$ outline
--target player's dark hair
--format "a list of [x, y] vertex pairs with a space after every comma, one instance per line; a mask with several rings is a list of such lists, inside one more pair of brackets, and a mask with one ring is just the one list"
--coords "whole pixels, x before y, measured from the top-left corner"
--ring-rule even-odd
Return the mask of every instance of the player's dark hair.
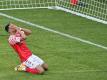
[[5, 27], [5, 31], [7, 31], [8, 32], [10, 24], [9, 22]]

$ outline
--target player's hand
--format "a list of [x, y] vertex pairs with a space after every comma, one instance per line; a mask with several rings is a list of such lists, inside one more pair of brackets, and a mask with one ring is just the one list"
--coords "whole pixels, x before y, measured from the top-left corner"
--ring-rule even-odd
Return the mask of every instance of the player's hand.
[[20, 33], [21, 32], [21, 28], [20, 27], [16, 27], [16, 31]]
[[16, 27], [16, 30], [20, 31], [19, 30], [21, 31], [21, 28], [20, 27]]

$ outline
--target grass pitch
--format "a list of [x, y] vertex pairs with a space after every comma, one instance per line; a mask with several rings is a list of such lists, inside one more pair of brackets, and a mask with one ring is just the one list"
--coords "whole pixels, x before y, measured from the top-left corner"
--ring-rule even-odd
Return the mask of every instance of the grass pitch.
[[[91, 45], [72, 39], [67, 38], [60, 35], [49, 32], [44, 30], [21, 23], [10, 19], [0, 16], [0, 65], [0, 80], [107, 80], [107, 50]], [[21, 10], [5, 11], [1, 11], [1, 12], [18, 18], [37, 24], [65, 33], [93, 42], [100, 45], [107, 46], [107, 26], [93, 21], [82, 18], [72, 14], [67, 13], [62, 11], [58, 11], [43, 9], [33, 9], [31, 10]], [[8, 44], [7, 39], [8, 39], [8, 35], [4, 30], [3, 26], [9, 22], [13, 22], [19, 26], [27, 28], [32, 30], [32, 35], [29, 36], [27, 40], [28, 47], [32, 50], [33, 53], [37, 55], [43, 59], [48, 63], [49, 67], [49, 71], [48, 71], [43, 75], [33, 75], [29, 73], [20, 72], [16, 72], [14, 71], [14, 67], [18, 65], [20, 63], [16, 53], [12, 50]]]

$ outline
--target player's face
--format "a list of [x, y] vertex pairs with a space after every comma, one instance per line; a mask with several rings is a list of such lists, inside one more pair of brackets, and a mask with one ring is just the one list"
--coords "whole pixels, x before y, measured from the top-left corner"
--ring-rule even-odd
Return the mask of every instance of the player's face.
[[13, 24], [10, 24], [9, 29], [9, 33], [15, 33], [16, 31], [17, 26]]

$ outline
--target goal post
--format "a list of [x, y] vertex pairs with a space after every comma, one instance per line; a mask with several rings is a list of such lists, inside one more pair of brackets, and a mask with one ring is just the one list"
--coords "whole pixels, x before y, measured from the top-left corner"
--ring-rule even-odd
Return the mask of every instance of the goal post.
[[107, 24], [107, 0], [0, 0], [0, 10], [4, 10], [19, 9], [24, 9], [39, 8], [44, 8], [57, 9], [72, 13], [72, 14], [76, 14], [76, 15], [84, 17], [90, 19], [106, 24]]

